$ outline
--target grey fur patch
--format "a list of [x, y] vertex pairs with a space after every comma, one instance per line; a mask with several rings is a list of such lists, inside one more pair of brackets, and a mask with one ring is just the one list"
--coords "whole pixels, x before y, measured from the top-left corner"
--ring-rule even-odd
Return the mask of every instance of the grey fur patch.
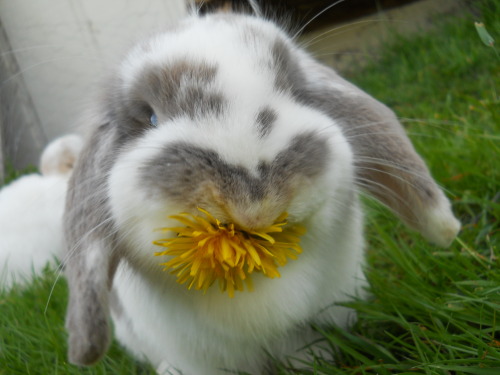
[[274, 41], [271, 47], [271, 67], [275, 75], [274, 87], [277, 92], [288, 92], [295, 96], [297, 89], [303, 86], [305, 82], [302, 71], [293, 58], [290, 50], [285, 41], [279, 38]]
[[272, 130], [274, 124], [278, 116], [276, 111], [275, 111], [269, 107], [263, 107], [258, 114], [256, 120], [258, 128], [259, 136], [262, 138], [266, 137]]
[[142, 103], [152, 108], [160, 119], [171, 118], [182, 116], [187, 116], [193, 119], [199, 117], [219, 117], [223, 112], [227, 101], [219, 90], [215, 88], [215, 80], [218, 70], [216, 66], [205, 62], [192, 62], [185, 60], [179, 60], [161, 67], [146, 67], [136, 81], [135, 86], [130, 93], [130, 100], [126, 101], [128, 105], [136, 105], [133, 103]]
[[68, 245], [78, 244], [85, 240], [92, 241], [112, 232], [111, 216], [108, 204], [108, 198], [106, 188], [108, 174], [117, 155], [108, 151], [119, 147], [119, 140], [115, 132], [116, 129], [112, 123], [107, 123], [98, 127], [82, 151], [75, 166], [75, 170], [69, 182], [66, 204], [65, 218], [64, 222]]
[[315, 133], [309, 132], [296, 136], [293, 140], [290, 146], [278, 154], [272, 164], [272, 171], [277, 176], [284, 176], [289, 179], [296, 175], [302, 175], [311, 178], [319, 175], [323, 170], [327, 168], [330, 155], [329, 147], [326, 140], [320, 137]]
[[199, 196], [199, 189], [204, 189], [208, 186], [213, 187], [219, 195], [233, 201], [240, 201], [245, 198], [255, 202], [263, 199], [267, 196], [276, 196], [288, 190], [292, 181], [298, 178], [313, 178], [317, 176], [326, 168], [330, 154], [327, 142], [314, 133], [305, 133], [295, 137], [289, 146], [278, 154], [271, 163], [261, 162], [258, 167], [258, 176], [253, 175], [242, 166], [227, 164], [215, 151], [201, 148], [184, 143], [178, 143], [167, 146], [159, 156], [147, 162], [141, 169], [141, 176], [145, 186], [150, 186], [156, 194], [160, 193], [185, 204], [192, 201], [194, 197]]
[[110, 342], [110, 328], [108, 320], [108, 290], [118, 262], [117, 257], [114, 225], [111, 219], [106, 188], [108, 173], [117, 154], [109, 151], [118, 148], [118, 138], [112, 123], [108, 122], [97, 127], [81, 154], [69, 183], [64, 220], [67, 253], [65, 265], [65, 271], [70, 291], [70, 296], [67, 311], [66, 325], [69, 335], [69, 358], [72, 363], [87, 365], [96, 362], [105, 352]]

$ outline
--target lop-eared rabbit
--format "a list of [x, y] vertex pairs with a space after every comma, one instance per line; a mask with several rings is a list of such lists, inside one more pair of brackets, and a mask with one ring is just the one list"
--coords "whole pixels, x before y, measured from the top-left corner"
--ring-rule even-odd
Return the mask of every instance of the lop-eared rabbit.
[[[135, 355], [152, 363], [160, 373], [181, 373], [185, 375], [214, 375], [240, 370], [254, 375], [269, 372], [268, 358], [285, 359], [316, 338], [310, 324], [348, 327], [354, 318], [353, 312], [334, 303], [365, 294], [363, 216], [358, 197], [363, 190], [393, 210], [407, 225], [438, 245], [447, 246], [457, 234], [460, 225], [450, 210], [450, 204], [415, 151], [398, 120], [390, 109], [312, 58], [274, 23], [253, 15], [226, 13], [190, 16], [176, 26], [135, 46], [121, 63], [88, 123], [89, 136], [70, 182], [65, 216], [66, 268], [70, 294], [66, 325], [69, 333], [69, 358], [74, 364], [91, 365], [106, 353], [113, 331], [118, 340]], [[300, 243], [302, 253], [279, 269], [280, 277], [270, 278], [262, 272], [253, 272], [253, 291], [235, 291], [233, 299], [214, 285], [204, 290], [189, 289], [159, 263], [168, 261], [170, 256], [157, 257], [158, 247], [154, 242], [176, 234], [155, 229], [176, 226], [171, 216], [185, 213], [198, 216], [200, 207], [222, 223], [234, 223], [250, 232], [269, 227], [286, 211], [288, 225], [300, 225], [306, 229]]]

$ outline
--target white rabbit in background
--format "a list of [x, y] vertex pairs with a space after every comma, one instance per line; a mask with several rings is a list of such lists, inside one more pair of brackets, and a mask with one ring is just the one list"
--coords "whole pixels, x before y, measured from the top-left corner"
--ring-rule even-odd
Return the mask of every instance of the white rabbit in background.
[[[460, 228], [447, 199], [432, 178], [391, 110], [313, 59], [272, 22], [255, 16], [227, 13], [191, 17], [135, 47], [119, 67], [94, 111], [94, 119], [87, 124], [90, 134], [70, 182], [65, 216], [66, 252], [65, 271], [71, 291], [67, 315], [70, 362], [83, 365], [93, 364], [105, 354], [111, 338], [111, 315], [118, 340], [134, 354], [153, 363], [160, 373], [179, 371], [185, 375], [219, 375], [228, 370], [260, 374], [270, 371], [267, 353], [278, 359], [286, 358], [316, 338], [309, 324], [348, 326], [354, 317], [348, 309], [333, 304], [364, 293], [364, 257], [363, 214], [358, 197], [362, 189], [388, 205], [403, 221], [436, 244], [448, 246]], [[308, 229], [301, 242], [303, 253], [280, 269], [281, 278], [270, 279], [258, 273], [254, 277], [254, 292], [239, 292], [232, 298], [212, 287], [205, 292], [188, 290], [160, 266], [153, 242], [166, 235], [153, 230], [172, 225], [167, 217], [184, 212], [196, 214], [201, 206], [224, 223], [235, 223], [250, 230], [267, 227], [286, 211], [289, 223], [302, 225]]]
[[62, 221], [68, 180], [83, 143], [81, 137], [77, 135], [67, 135], [56, 139], [49, 144], [42, 153], [39, 167], [41, 174], [35, 173], [23, 176], [0, 189], [0, 288], [8, 289], [15, 283], [24, 284], [30, 281], [33, 275], [40, 274], [41, 270], [49, 263], [53, 263], [62, 253], [63, 242]]

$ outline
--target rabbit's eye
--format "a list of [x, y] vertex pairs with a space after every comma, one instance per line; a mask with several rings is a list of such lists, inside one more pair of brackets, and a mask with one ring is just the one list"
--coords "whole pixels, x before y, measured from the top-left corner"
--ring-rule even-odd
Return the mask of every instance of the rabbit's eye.
[[150, 119], [150, 124], [155, 127], [158, 125], [158, 119], [156, 114], [154, 113], [152, 113]]

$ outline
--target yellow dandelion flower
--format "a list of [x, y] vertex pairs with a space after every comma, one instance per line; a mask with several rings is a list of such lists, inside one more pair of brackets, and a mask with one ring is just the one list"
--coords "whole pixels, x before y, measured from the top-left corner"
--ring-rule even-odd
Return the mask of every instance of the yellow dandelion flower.
[[244, 230], [234, 223], [224, 224], [203, 209], [197, 208], [205, 216], [193, 215], [185, 213], [169, 217], [180, 222], [183, 226], [176, 227], [160, 228], [164, 232], [172, 231], [177, 233], [177, 237], [153, 241], [155, 245], [165, 247], [166, 250], [155, 253], [156, 257], [166, 255], [172, 258], [163, 264], [165, 270], [169, 270], [176, 275], [178, 283], [187, 285], [188, 289], [197, 289], [205, 292], [217, 281], [222, 292], [228, 292], [229, 297], [234, 297], [234, 291], [243, 291], [245, 284], [248, 290], [253, 290], [251, 276], [252, 272], [259, 272], [270, 278], [281, 277], [277, 267], [286, 265], [288, 259], [297, 259], [297, 255], [301, 253], [302, 249], [299, 244], [301, 235], [305, 233], [305, 229], [299, 225], [287, 226], [287, 212], [280, 215], [272, 225], [255, 231]]

